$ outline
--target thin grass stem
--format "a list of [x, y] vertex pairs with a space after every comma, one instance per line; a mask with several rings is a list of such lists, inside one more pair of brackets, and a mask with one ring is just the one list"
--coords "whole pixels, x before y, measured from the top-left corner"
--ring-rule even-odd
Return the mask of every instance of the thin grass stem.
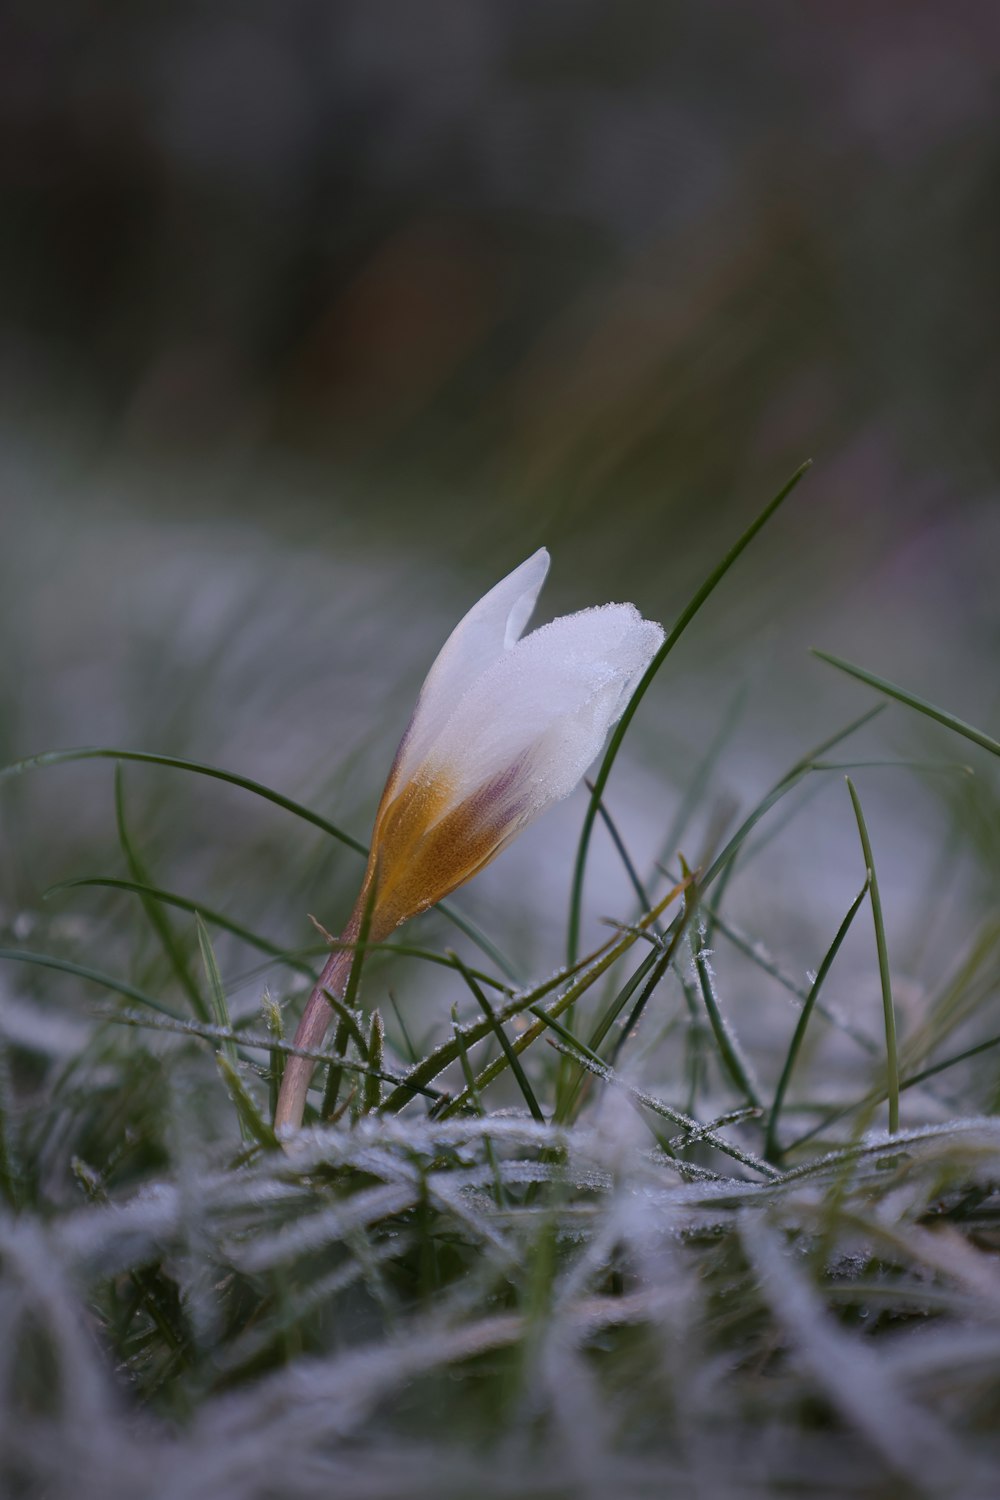
[[1000, 742], [967, 722], [887, 680], [831, 654], [813, 647], [813, 655], [880, 692], [931, 719], [996, 755], [1000, 755]]
[[583, 889], [588, 851], [599, 802], [625, 736], [645, 694], [660, 668], [701, 608], [747, 547], [802, 479], [811, 465], [811, 459], [801, 465], [773, 499], [764, 508], [708, 576], [681, 613], [635, 689], [611, 736], [594, 782], [594, 788], [585, 815], [577, 851], [571, 885], [567, 946], [568, 962], [574, 962], [578, 953]]
[[895, 1019], [889, 963], [880, 893], [869, 834], [858, 795], [850, 777], [846, 779], [856, 818], [866, 866], [876, 942], [884, 1018], [886, 1045], [887, 1090], [890, 1132], [895, 1133], [899, 1128], [899, 1083]]
[[851, 905], [822, 961], [802, 1007], [776, 1088], [767, 1128], [764, 1154], [768, 1160], [777, 1161], [781, 1154], [778, 1144], [777, 1133], [780, 1113], [796, 1062], [800, 1052], [811, 1016], [826, 978], [870, 886], [867, 878]]

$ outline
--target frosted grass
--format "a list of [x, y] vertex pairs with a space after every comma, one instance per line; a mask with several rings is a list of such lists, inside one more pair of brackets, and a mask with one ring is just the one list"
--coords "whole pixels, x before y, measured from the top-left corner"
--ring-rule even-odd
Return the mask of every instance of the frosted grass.
[[[748, 769], [725, 705], [697, 754], [678, 771], [655, 730], [643, 745], [646, 769], [621, 762], [600, 806], [619, 844], [592, 852], [580, 965], [557, 969], [572, 841], [552, 835], [535, 884], [515, 860], [506, 906], [502, 865], [472, 905], [497, 954], [475, 959], [492, 1018], [466, 986], [470, 953], [432, 916], [409, 944], [370, 946], [342, 1056], [330, 1040], [314, 1056], [343, 1071], [335, 1120], [319, 1120], [326, 1080], [318, 1073], [308, 1128], [278, 1151], [266, 1133], [301, 986], [308, 913], [353, 896], [363, 800], [377, 789], [344, 762], [341, 781], [306, 764], [269, 779], [269, 748], [241, 756], [246, 719], [228, 741], [205, 714], [190, 752], [221, 770], [214, 780], [174, 764], [128, 765], [115, 797], [110, 766], [45, 763], [0, 783], [0, 796], [23, 799], [37, 886], [5, 898], [0, 979], [0, 1492], [40, 1499], [320, 1498], [657, 1496], [991, 1496], [1000, 1463], [999, 1119], [1000, 941], [992, 886], [1000, 805], [990, 768], [960, 780], [921, 770], [949, 753], [947, 714], [920, 741], [886, 744], [856, 701], [793, 743], [769, 732]], [[882, 974], [869, 925], [853, 923], [813, 1003], [781, 1104], [781, 1150], [768, 1159], [766, 1129], [801, 1008], [864, 874], [840, 754], [858, 768], [881, 889], [899, 1031], [899, 1130], [888, 1133]], [[694, 877], [659, 917], [640, 927], [635, 903], [666, 888], [655, 860], [677, 828]], [[322, 629], [335, 641], [364, 602], [354, 592], [344, 615], [331, 595]], [[131, 742], [157, 747], [168, 718], [165, 699]], [[933, 810], [924, 863], [909, 870], [922, 805]], [[291, 716], [320, 657], [283, 685]], [[907, 844], [882, 790], [887, 779], [902, 787]], [[375, 1008], [386, 1023], [378, 1067], [365, 1055]], [[348, 720], [360, 767], [370, 758], [362, 716]], [[532, 1119], [509, 1058], [516, 1054], [541, 1117]], [[213, 684], [177, 676], [186, 693], [210, 704]], [[74, 832], [73, 796], [98, 832]], [[248, 629], [259, 644], [271, 639], [262, 614]], [[681, 957], [692, 933], [699, 963]]]

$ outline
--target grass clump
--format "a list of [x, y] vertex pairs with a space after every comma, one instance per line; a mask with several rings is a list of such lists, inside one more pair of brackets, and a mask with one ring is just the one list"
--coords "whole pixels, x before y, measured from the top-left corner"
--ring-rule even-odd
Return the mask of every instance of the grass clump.
[[[803, 985], [780, 928], [749, 932], [729, 908], [762, 861], [780, 804], [782, 845], [795, 835], [806, 792], [885, 759], [832, 760], [868, 731], [875, 709], [830, 732], [781, 772], [702, 867], [640, 870], [615, 817], [610, 773], [630, 712], [592, 783], [571, 896], [567, 962], [538, 982], [519, 981], [519, 958], [456, 910], [445, 915], [463, 933], [367, 944], [363, 928], [330, 1042], [320, 1049], [305, 1129], [282, 1149], [272, 1124], [293, 1009], [315, 978], [329, 945], [287, 946], [269, 923], [159, 882], [123, 770], [140, 761], [181, 809], [193, 778], [212, 778], [311, 826], [350, 858], [365, 848], [311, 808], [250, 778], [188, 758], [104, 747], [42, 754], [6, 767], [7, 778], [89, 758], [114, 761], [115, 866], [64, 877], [36, 907], [31, 947], [5, 933], [0, 951], [10, 1008], [0, 1067], [0, 1475], [12, 1496], [456, 1496], [988, 1495], [1000, 1461], [999, 1117], [1000, 928], [985, 903], [950, 942], [946, 970], [907, 1008], [890, 958], [883, 828], [867, 822], [853, 778], [841, 796], [840, 818], [860, 833], [860, 858]], [[586, 851], [600, 819], [635, 902], [580, 956]], [[993, 798], [990, 736], [854, 667], [854, 675], [977, 744], [981, 808]], [[693, 597], [637, 694], [780, 501], [787, 486]], [[867, 902], [876, 929], [854, 958], [858, 1004], [829, 998]], [[405, 993], [415, 976], [443, 999], [414, 1014]], [[897, 761], [933, 798], [938, 763]], [[699, 760], [685, 805], [692, 816], [712, 779]], [[70, 903], [90, 919], [81, 938], [56, 920]], [[770, 997], [764, 1012], [740, 1003], [743, 986]]]

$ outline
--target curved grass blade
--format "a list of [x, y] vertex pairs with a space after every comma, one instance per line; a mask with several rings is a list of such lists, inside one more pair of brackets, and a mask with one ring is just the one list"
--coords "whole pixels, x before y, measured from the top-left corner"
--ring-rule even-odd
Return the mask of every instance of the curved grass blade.
[[814, 769], [828, 771], [835, 770], [846, 771], [858, 769], [879, 768], [916, 770], [928, 774], [957, 774], [973, 776], [975, 771], [971, 766], [958, 762], [929, 761], [912, 758], [881, 757], [877, 758], [839, 762], [821, 761], [814, 762]]
[[315, 979], [315, 968], [300, 959], [294, 952], [290, 952], [202, 903], [141, 881], [107, 877], [80, 877], [55, 883], [43, 893], [43, 899], [76, 888], [104, 888], [137, 894], [149, 901], [169, 905], [201, 917], [209, 925], [217, 927], [260, 951], [269, 955], [307, 977]]
[[[332, 947], [353, 946], [331, 938], [322, 946], [291, 950], [284, 948], [201, 902], [162, 888], [122, 878], [94, 876], [73, 878], [55, 883], [43, 892], [43, 899], [77, 888], [102, 888], [145, 895], [151, 899], [194, 914], [198, 912], [208, 925], [219, 928], [314, 982], [316, 978], [316, 967], [305, 961], [306, 955], [322, 956]], [[367, 945], [368, 953], [385, 953], [414, 958], [443, 967], [456, 968], [452, 959], [435, 951], [410, 944], [387, 942]], [[480, 983], [508, 996], [514, 993], [510, 985], [485, 972], [470, 966], [469, 970]], [[247, 978], [255, 978], [271, 965], [263, 965], [240, 977], [239, 984]]]
[[811, 465], [811, 459], [800, 466], [785, 485], [760, 513], [705, 580], [681, 613], [635, 689], [611, 736], [594, 783], [594, 788], [584, 819], [576, 856], [571, 888], [567, 949], [569, 963], [574, 962], [578, 951], [583, 887], [588, 851], [598, 805], [628, 728], [649, 686], [664, 662], [698, 612], [750, 543], [799, 483]]
[[869, 881], [867, 878], [850, 907], [822, 961], [802, 1007], [775, 1093], [767, 1128], [764, 1154], [770, 1161], [778, 1160], [782, 1154], [777, 1142], [778, 1121], [790, 1079], [802, 1045], [812, 1012], [816, 1006], [820, 991], [840, 948], [869, 889]]
[[[50, 766], [92, 759], [105, 759], [166, 766], [226, 782], [266, 800], [317, 828], [364, 857], [369, 853], [367, 846], [309, 808], [253, 779], [201, 762], [149, 752], [131, 751], [108, 747], [75, 747], [62, 750], [43, 752], [0, 767], [0, 780]], [[436, 908], [484, 952], [515, 984], [519, 982], [518, 973], [494, 943], [469, 919], [454, 910], [450, 903], [438, 903]]]
[[890, 1133], [895, 1133], [899, 1127], [899, 1085], [895, 1021], [889, 965], [881, 900], [870, 840], [859, 797], [849, 776], [846, 780], [854, 809], [868, 875], [869, 891], [874, 924], [883, 1004], [886, 1044], [887, 1088]]
[[147, 1007], [175, 1021], [184, 1020], [173, 1009], [125, 981], [119, 980], [100, 971], [72, 961], [26, 950], [0, 948], [0, 960], [23, 962], [67, 973], [110, 990]]
[[253, 779], [206, 763], [156, 753], [125, 750], [109, 747], [84, 746], [45, 752], [0, 767], [0, 779], [55, 765], [92, 759], [101, 759], [158, 765], [185, 771], [222, 781], [252, 793], [316, 827], [361, 855], [368, 856], [365, 845], [307, 807]]
[[812, 648], [813, 655], [889, 697], [894, 699], [943, 725], [996, 755], [1000, 755], [1000, 742], [954, 715], [903, 689], [891, 682], [846, 661], [816, 648]]
[[523, 976], [490, 938], [480, 929], [478, 925], [460, 913], [448, 902], [439, 902], [434, 909], [439, 912], [475, 944], [507, 977], [515, 985], [522, 983]]

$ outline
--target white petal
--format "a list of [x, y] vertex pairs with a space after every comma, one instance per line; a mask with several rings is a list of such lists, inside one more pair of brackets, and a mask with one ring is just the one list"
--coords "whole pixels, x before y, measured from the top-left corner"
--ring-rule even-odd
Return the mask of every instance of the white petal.
[[572, 791], [601, 748], [610, 726], [619, 718], [637, 682], [664, 638], [661, 627], [641, 617], [633, 605], [612, 604], [561, 618], [527, 636], [495, 661], [472, 683], [430, 745], [420, 776], [443, 776], [451, 786], [453, 805], [498, 781], [504, 783], [504, 797], [520, 827]]
[[551, 563], [547, 549], [541, 548], [492, 588], [467, 613], [451, 633], [428, 672], [393, 768], [392, 781], [397, 786], [409, 777], [424, 758], [429, 746], [468, 689], [490, 666], [516, 645], [530, 617]]

